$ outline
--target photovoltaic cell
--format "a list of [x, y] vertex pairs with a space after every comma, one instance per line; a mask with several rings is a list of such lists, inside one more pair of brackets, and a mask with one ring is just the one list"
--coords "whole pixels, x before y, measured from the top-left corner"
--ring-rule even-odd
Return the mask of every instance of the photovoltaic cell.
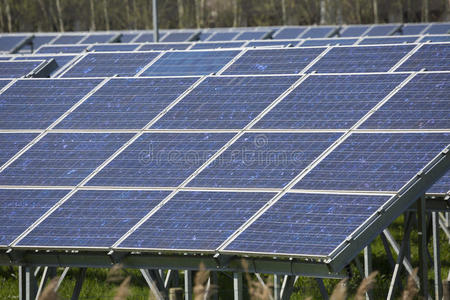
[[199, 78], [131, 78], [129, 79], [112, 79], [103, 86], [66, 117], [56, 128], [61, 129], [141, 129], [169, 105], [173, 101], [194, 83]]
[[160, 41], [163, 42], [185, 42], [190, 41], [191, 37], [193, 36], [194, 32], [171, 32], [173, 33], [168, 33], [162, 37]]
[[33, 46], [34, 50], [38, 49], [42, 45], [50, 43], [57, 35], [44, 35], [40, 36], [38, 35], [33, 38]]
[[245, 193], [231, 192], [197, 192], [183, 191], [178, 193], [120, 244], [119, 247], [126, 248], [169, 249], [176, 250], [180, 249], [199, 250], [214, 250], [270, 199], [275, 193], [255, 193], [249, 192]]
[[299, 77], [295, 76], [285, 77], [209, 77], [193, 90], [151, 127], [153, 129], [240, 129], [244, 127], [294, 83]]
[[394, 45], [392, 46], [370, 46], [338, 47], [332, 49], [312, 66], [309, 70], [321, 73], [339, 73], [352, 72], [356, 73], [369, 72], [388, 72], [396, 63], [413, 49], [415, 45]]
[[40, 65], [45, 61], [43, 60], [35, 60], [31, 61], [0, 61], [0, 78], [19, 78], [28, 75]]
[[450, 23], [436, 23], [434, 24], [433, 24], [426, 30], [424, 34], [446, 34], [450, 32]]
[[397, 191], [420, 171], [431, 160], [450, 143], [450, 133], [353, 133], [349, 138], [335, 149], [310, 172], [293, 187], [297, 189], [324, 190], [353, 190], [376, 191]]
[[215, 32], [209, 39], [208, 37], [208, 41], [230, 41], [234, 39], [240, 32]]
[[425, 44], [403, 63], [396, 71], [419, 71], [422, 69], [429, 71], [450, 71], [450, 43], [446, 44]]
[[[137, 32], [135, 33], [123, 33], [120, 40], [121, 40], [122, 43], [129, 43], [138, 36], [139, 33]], [[153, 42], [153, 39], [152, 40]]]
[[259, 40], [264, 38], [270, 32], [264, 31], [244, 31], [238, 36], [237, 36], [235, 40]]
[[321, 26], [319, 27], [311, 27], [301, 35], [301, 38], [325, 38], [330, 36], [336, 28], [337, 27], [333, 27]]
[[141, 76], [167, 76], [200, 75], [206, 75], [217, 72], [236, 56], [241, 51], [237, 50], [219, 50], [217, 51], [211, 51], [167, 52], [148, 68], [143, 72]]
[[263, 253], [309, 255], [328, 255], [375, 212], [384, 203], [388, 200], [390, 196], [335, 195], [287, 193], [245, 230], [229, 245], [224, 249], [231, 251], [256, 252]]
[[283, 28], [278, 31], [273, 35], [273, 39], [295, 39], [299, 37], [308, 27], [285, 27], [287, 28]]
[[234, 143], [211, 164], [196, 176], [187, 186], [194, 187], [239, 188], [281, 188], [285, 186], [327, 148], [340, 137], [338, 133], [246, 133]]
[[118, 133], [114, 134], [108, 133], [49, 133], [35, 144], [3, 171], [0, 175], [0, 185], [7, 185], [56, 186], [73, 186], [78, 184], [97, 167], [133, 136], [133, 134]]
[[324, 51], [324, 48], [294, 48], [290, 49], [266, 49], [262, 50], [254, 49], [249, 50], [226, 69], [223, 74], [237, 75], [242, 74], [297, 74], [303, 70], [311, 61]]
[[0, 37], [0, 52], [9, 52], [13, 50], [16, 46], [27, 38], [27, 36], [21, 35], [3, 35], [1, 36]]
[[48, 55], [44, 56], [40, 55], [30, 55], [26, 56], [18, 56], [13, 59], [17, 61], [20, 60], [49, 60], [53, 58], [56, 62], [58, 66], [50, 75], [54, 74], [57, 71], [64, 67], [64, 66], [75, 58], [75, 55]]
[[86, 35], [64, 35], [64, 34], [62, 35], [54, 41], [53, 42], [52, 44], [75, 44], [81, 41], [85, 36]]
[[78, 247], [110, 247], [124, 234], [171, 192], [163, 191], [79, 191], [67, 200], [24, 238], [18, 245], [25, 246]]
[[417, 35], [421, 33], [427, 26], [429, 24], [404, 24], [401, 29], [401, 30], [396, 33], [398, 36], [398, 34], [407, 35]]
[[37, 136], [34, 132], [33, 134], [27, 133], [0, 133], [0, 167], [6, 163], [10, 159]]
[[420, 40], [420, 42], [450, 42], [450, 35], [425, 35], [427, 36], [423, 36]]
[[0, 90], [7, 85], [10, 81], [11, 80], [0, 80]]
[[228, 48], [239, 48], [243, 46], [245, 42], [198, 42], [200, 43], [195, 43], [195, 45], [190, 49], [194, 50], [207, 49]]
[[432, 193], [445, 194], [449, 192], [450, 192], [450, 172], [448, 171], [443, 175], [440, 180], [439, 180], [426, 192], [428, 193]]
[[35, 53], [41, 54], [54, 53], [80, 53], [86, 50], [87, 49], [87, 45], [67, 45], [63, 46], [59, 45], [47, 45], [39, 48]]
[[38, 190], [0, 189], [0, 213], [2, 217], [0, 220], [0, 228], [3, 228], [0, 232], [0, 245], [6, 246], [13, 242], [15, 239], [63, 197], [68, 193], [68, 190]]
[[365, 34], [368, 36], [388, 36], [392, 34], [399, 26], [398, 24], [392, 24], [388, 25], [375, 25]]
[[109, 44], [93, 45], [90, 49], [90, 51], [100, 52], [117, 51], [134, 51], [141, 44], [129, 44], [111, 43], [113, 44]]
[[188, 48], [191, 44], [192, 43], [152, 43], [150, 44], [144, 44], [140, 49], [139, 47], [139, 51], [161, 50], [168, 50], [172, 49], [177, 50], [184, 50]]
[[116, 36], [116, 34], [94, 34], [90, 35], [85, 39], [81, 42], [84, 44], [104, 43], [106, 43], [108, 42]]
[[342, 129], [351, 127], [406, 78], [406, 75], [398, 75], [383, 74], [381, 75], [328, 75], [310, 76], [265, 115], [253, 128], [264, 129]]
[[200, 41], [204, 41], [208, 39], [214, 32], [201, 32], [200, 36], [199, 34], [199, 39]]
[[333, 38], [329, 39], [312, 39], [306, 40], [302, 43], [300, 45], [301, 47], [308, 46], [318, 46], [337, 45], [352, 45], [358, 41], [358, 39], [346, 39], [336, 38]]
[[407, 84], [374, 113], [371, 117], [360, 126], [360, 128], [369, 129], [450, 129], [450, 73], [431, 73], [427, 74], [418, 74]]
[[252, 47], [277, 46], [295, 46], [302, 40], [263, 40], [259, 41], [251, 41], [245, 46], [248, 47]]
[[211, 156], [231, 139], [234, 134], [222, 133], [145, 133], [133, 143], [93, 178], [89, 181], [87, 185], [92, 186], [122, 186], [145, 187], [175, 187], [179, 185]]
[[89, 53], [69, 69], [62, 77], [110, 77], [116, 75], [123, 77], [128, 76], [133, 76], [135, 75], [155, 58], [156, 58], [159, 52], [118, 52], [114, 53]]
[[0, 129], [44, 129], [49, 126], [94, 88], [102, 80], [74, 80], [34, 79], [32, 80], [19, 80], [16, 82], [0, 95]]
[[363, 35], [369, 28], [371, 26], [365, 25], [360, 25], [362, 26], [355, 25], [357, 26], [348, 26], [343, 28], [339, 35], [341, 37], [359, 37]]
[[406, 37], [398, 36], [391, 36], [393, 37], [387, 36], [389, 37], [368, 37], [363, 39], [359, 44], [362, 45], [386, 44], [396, 44], [409, 43], [413, 43], [417, 40], [418, 36], [410, 36]]

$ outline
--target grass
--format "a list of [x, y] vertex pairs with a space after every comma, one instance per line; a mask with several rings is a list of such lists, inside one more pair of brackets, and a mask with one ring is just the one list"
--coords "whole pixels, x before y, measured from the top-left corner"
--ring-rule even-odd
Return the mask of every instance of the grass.
[[[139, 270], [123, 269], [119, 266], [112, 269], [87, 269], [86, 278], [81, 292], [80, 299], [112, 299], [116, 300], [129, 299], [151, 299], [148, 287]], [[370, 281], [363, 281], [352, 263], [351, 268], [352, 277], [345, 282], [339, 282], [339, 280], [325, 279], [324, 283], [329, 295], [333, 295], [330, 299], [338, 300], [343, 299], [364, 300], [363, 296], [366, 289], [373, 287], [373, 294], [375, 299], [386, 298], [392, 274], [381, 240], [379, 236], [372, 244], [373, 262], [374, 269], [379, 272], [372, 274]], [[0, 267], [0, 299], [18, 299], [18, 289], [17, 268], [5, 267]], [[254, 276], [247, 274], [244, 279], [244, 293], [248, 299], [267, 299], [273, 282], [273, 275], [262, 276], [269, 288], [263, 287]], [[314, 299], [322, 299], [316, 281], [312, 278], [300, 277], [295, 284], [291, 299], [295, 300]], [[217, 292], [220, 299], [233, 299], [233, 292], [232, 275], [219, 272], [218, 277], [219, 287], [216, 291], [214, 286], [209, 289], [209, 293]], [[78, 273], [78, 268], [71, 268], [58, 291], [59, 299], [70, 299]], [[440, 235], [442, 274], [443, 279], [447, 277], [450, 267], [450, 248], [448, 240], [441, 231]], [[407, 277], [404, 268], [402, 274], [402, 284], [404, 291], [397, 290], [396, 299], [415, 299], [416, 289], [413, 281]], [[202, 269], [195, 274], [194, 299], [202, 299], [206, 290], [206, 283], [210, 272]], [[418, 266], [417, 241], [417, 233], [414, 229], [411, 234], [411, 258], [413, 266]], [[401, 241], [402, 235], [403, 216], [395, 221], [389, 228], [397, 241]], [[433, 294], [433, 269], [430, 263], [429, 276], [429, 285], [431, 294]], [[180, 283], [183, 283], [183, 276], [180, 272]], [[47, 300], [57, 299], [50, 296]], [[430, 253], [433, 253], [430, 244]]]

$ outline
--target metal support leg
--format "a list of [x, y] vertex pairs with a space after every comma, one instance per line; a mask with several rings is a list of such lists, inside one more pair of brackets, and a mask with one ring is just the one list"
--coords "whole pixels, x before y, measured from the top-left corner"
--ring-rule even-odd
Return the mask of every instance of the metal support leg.
[[63, 272], [59, 278], [59, 279], [56, 285], [55, 290], [56, 291], [58, 290], [62, 283], [69, 270], [69, 267], [65, 267], [67, 268], [64, 268]]
[[242, 273], [233, 273], [233, 282], [234, 296], [234, 300], [242, 300], [243, 298], [243, 284]]
[[420, 287], [419, 294], [425, 298], [428, 298], [428, 262], [427, 251], [426, 222], [426, 216], [425, 197], [423, 196], [418, 199], [417, 204], [418, 226], [418, 236], [419, 258], [419, 273]]
[[[369, 276], [372, 272], [372, 253], [370, 243], [368, 246], [364, 248], [364, 274], [365, 278], [369, 277]], [[369, 290], [366, 294], [366, 300], [370, 300], [373, 299], [373, 294], [371, 290]]]
[[433, 243], [433, 257], [434, 265], [433, 263], [434, 271], [434, 277], [435, 299], [437, 300], [441, 300], [443, 293], [442, 284], [441, 269], [440, 256], [439, 233], [439, 216], [437, 212], [432, 212], [432, 221]]
[[[39, 284], [35, 299], [38, 300], [43, 290], [46, 283], [49, 278], [49, 267], [44, 267], [42, 273], [41, 280]], [[36, 273], [35, 271], [35, 275], [36, 277]]]
[[81, 292], [82, 287], [85, 277], [87, 269], [85, 268], [80, 268], [79, 273], [77, 277], [74, 289], [72, 295], [71, 300], [78, 300]]
[[37, 284], [36, 279], [34, 275], [34, 268], [30, 267], [19, 267], [19, 299], [24, 300], [33, 300], [36, 298], [37, 290]]
[[284, 278], [281, 290], [281, 300], [289, 300], [294, 288], [294, 285], [296, 281], [296, 277], [294, 276], [287, 276], [287, 274]]
[[219, 299], [218, 294], [219, 281], [218, 280], [218, 272], [215, 272], [211, 271], [210, 274], [210, 289], [212, 292], [211, 296], [210, 297], [211, 300], [217, 300]]
[[192, 291], [193, 293], [192, 286], [192, 271], [188, 270], [185, 270], [184, 273], [184, 280], [185, 290], [184, 288], [185, 294], [185, 300], [192, 300]]
[[19, 287], [19, 300], [25, 300], [26, 287], [25, 282], [25, 267], [21, 266], [19, 266], [18, 269]]
[[323, 299], [326, 300], [330, 299], [329, 298], [329, 296], [326, 289], [322, 279], [320, 278], [315, 278], [315, 279], [317, 283], [321, 294]]
[[383, 233], [379, 235], [382, 241], [385, 251], [388, 261], [391, 266], [392, 270], [394, 269], [395, 265], [395, 264], [391, 250], [389, 246], [389, 243], [386, 238], [384, 234]]
[[153, 294], [157, 300], [162, 300], [166, 299], [163, 294], [162, 294], [158, 288], [157, 284], [150, 274], [150, 272], [146, 269], [140, 269], [141, 273], [149, 286], [150, 289]]
[[281, 276], [277, 274], [274, 274], [273, 281], [274, 279], [273, 286], [273, 299], [276, 300], [280, 300], [281, 290]]

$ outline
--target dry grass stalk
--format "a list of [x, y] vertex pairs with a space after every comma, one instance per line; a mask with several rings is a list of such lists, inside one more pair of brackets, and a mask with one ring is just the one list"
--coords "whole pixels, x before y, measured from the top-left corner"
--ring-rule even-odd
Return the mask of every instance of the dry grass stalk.
[[415, 282], [414, 277], [417, 276], [418, 271], [417, 267], [413, 272], [408, 278], [406, 289], [403, 292], [402, 296], [402, 300], [410, 300], [414, 299], [418, 292], [418, 289]]
[[379, 272], [378, 271], [374, 271], [367, 277], [363, 279], [357, 290], [356, 297], [355, 295], [355, 300], [365, 300], [366, 298], [365, 294], [370, 290], [372, 289], [376, 281], [376, 276], [377, 276]]
[[58, 281], [59, 277], [55, 277], [48, 283], [41, 294], [39, 298], [39, 300], [58, 300], [60, 299], [58, 293], [56, 292], [56, 288]]
[[114, 297], [114, 300], [126, 300], [130, 293], [129, 285], [131, 280], [131, 276], [129, 276], [125, 278], [118, 288], [116, 293]]
[[258, 280], [253, 280], [249, 274], [248, 271], [248, 263], [244, 260], [242, 260], [241, 263], [245, 271], [245, 274], [248, 286], [249, 294], [251, 300], [267, 300], [271, 299], [271, 289], [273, 285], [270, 281], [266, 282], [266, 285], [261, 284]]
[[122, 273], [123, 267], [123, 265], [121, 264], [114, 264], [109, 271], [107, 275], [106, 282], [112, 283], [116, 283], [121, 282], [124, 280], [123, 271]]
[[199, 267], [199, 271], [197, 272], [194, 280], [194, 284], [195, 284], [193, 289], [194, 295], [194, 299], [197, 300], [201, 300], [210, 298], [213, 294], [217, 292], [217, 287], [211, 284], [209, 285], [209, 289], [207, 283], [210, 276], [210, 271], [206, 270], [204, 263], [200, 263]]
[[341, 280], [334, 289], [329, 299], [332, 300], [345, 300], [347, 296], [347, 283], [348, 279], [346, 278], [345, 278]]

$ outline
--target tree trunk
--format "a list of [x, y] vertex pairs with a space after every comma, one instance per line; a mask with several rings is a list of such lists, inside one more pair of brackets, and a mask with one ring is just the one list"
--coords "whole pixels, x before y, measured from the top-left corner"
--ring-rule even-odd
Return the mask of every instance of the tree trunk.
[[450, 0], [444, 0], [445, 8], [443, 21], [448, 21], [446, 22], [450, 21]]
[[90, 29], [91, 31], [95, 31], [96, 30], [95, 19], [95, 13], [94, 0], [90, 0], [90, 6], [91, 20]]
[[429, 8], [429, 1], [427, 0], [422, 0], [422, 4], [421, 19], [422, 22], [428, 22]]
[[133, 10], [133, 27], [136, 31], [137, 27], [137, 23], [138, 15], [137, 9], [136, 2], [135, 0], [132, 0]]
[[178, 26], [179, 28], [183, 28], [184, 26], [184, 5], [183, 0], [177, 0], [178, 16]]
[[377, 0], [373, 0], [373, 10], [374, 24], [379, 23], [378, 14], [378, 2]]
[[125, 4], [126, 16], [126, 28], [128, 29], [130, 26], [130, 10], [129, 1], [127, 0], [125, 0]]
[[108, 32], [110, 30], [109, 19], [108, 11], [107, 6], [107, 0], [103, 0], [103, 6], [105, 22], [105, 28]]
[[322, 25], [327, 24], [327, 20], [326, 16], [327, 12], [327, 5], [326, 0], [320, 0], [320, 24]]
[[197, 28], [202, 28], [204, 25], [204, 16], [205, 4], [205, 0], [195, 0], [195, 6], [196, 24]]
[[361, 5], [360, 0], [356, 0], [355, 3], [355, 11], [356, 23], [361, 24]]
[[336, 0], [336, 22], [334, 23], [341, 25], [343, 22], [342, 5], [342, 0]]
[[4, 25], [3, 14], [3, 5], [0, 5], [0, 31], [3, 32], [5, 31]]
[[7, 19], [7, 24], [8, 32], [12, 32], [12, 19], [10, 7], [9, 2], [8, 0], [4, 0], [5, 10], [6, 15]]
[[287, 15], [286, 4], [286, 0], [281, 0], [282, 17], [282, 24], [285, 25], [287, 24]]
[[58, 17], [59, 29], [60, 32], [64, 32], [64, 26], [62, 14], [62, 10], [60, 0], [56, 0], [56, 4]]

